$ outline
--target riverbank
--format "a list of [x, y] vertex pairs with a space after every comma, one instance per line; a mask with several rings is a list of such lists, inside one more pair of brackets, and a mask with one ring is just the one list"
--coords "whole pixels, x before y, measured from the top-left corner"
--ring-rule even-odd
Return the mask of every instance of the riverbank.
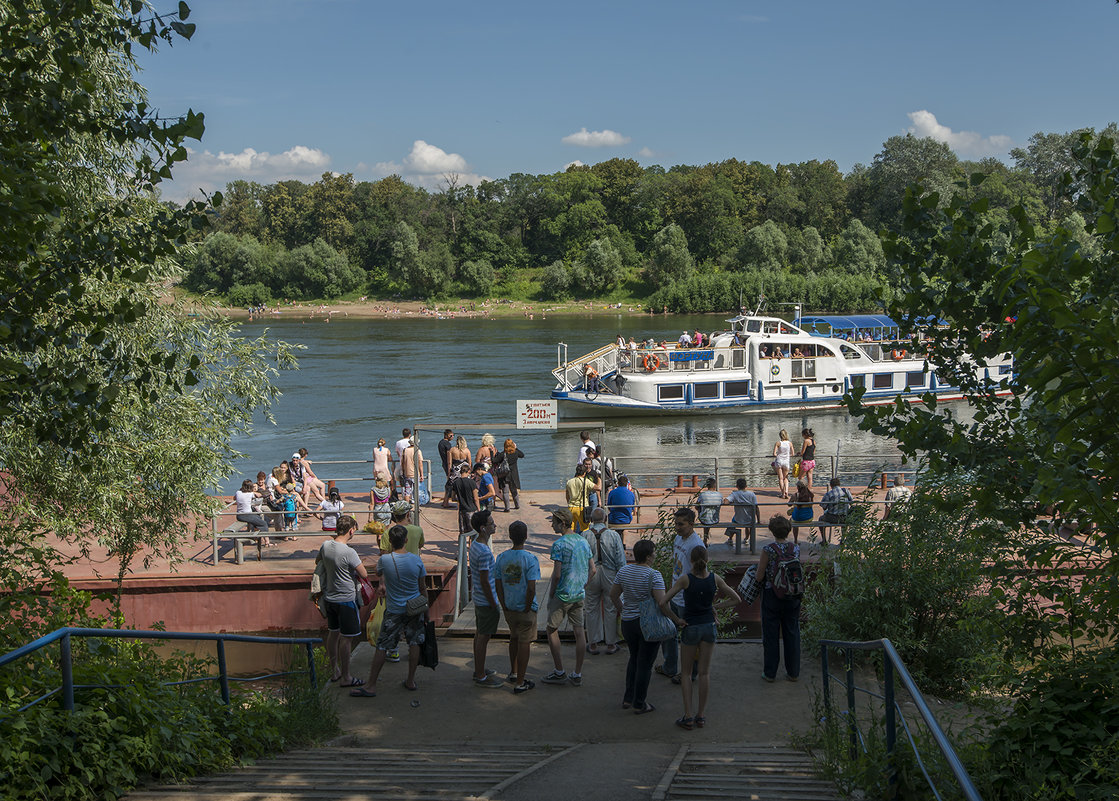
[[[495, 299], [469, 301], [463, 300], [433, 303], [425, 301], [359, 299], [352, 301], [336, 301], [329, 303], [297, 302], [269, 305], [262, 311], [251, 311], [245, 308], [220, 306], [215, 309], [230, 318], [252, 320], [279, 319], [294, 319], [328, 321], [335, 317], [365, 319], [425, 318], [436, 319], [467, 319], [471, 318], [492, 319], [516, 317], [527, 319], [545, 319], [549, 316], [605, 316], [649, 314], [648, 309], [641, 303], [607, 303], [599, 301], [536, 302]], [[190, 312], [202, 311], [202, 303], [193, 304], [188, 301], [187, 307]], [[213, 311], [215, 307], [206, 306], [207, 311]]]

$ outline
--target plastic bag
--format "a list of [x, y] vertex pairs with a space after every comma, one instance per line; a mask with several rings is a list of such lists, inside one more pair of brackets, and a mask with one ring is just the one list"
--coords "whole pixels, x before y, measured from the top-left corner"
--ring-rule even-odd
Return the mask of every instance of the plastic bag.
[[377, 600], [372, 609], [366, 624], [366, 636], [371, 645], [375, 647], [383, 624], [385, 608], [385, 599], [382, 597]]

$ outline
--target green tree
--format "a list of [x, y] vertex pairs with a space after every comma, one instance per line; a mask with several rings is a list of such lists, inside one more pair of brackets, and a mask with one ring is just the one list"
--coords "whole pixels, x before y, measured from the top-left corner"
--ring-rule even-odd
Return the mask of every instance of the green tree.
[[542, 296], [546, 299], [565, 299], [570, 297], [572, 282], [571, 273], [562, 261], [557, 260], [545, 267], [540, 280]]
[[686, 237], [682, 229], [673, 223], [660, 230], [655, 237], [648, 270], [649, 281], [655, 288], [679, 280], [685, 280], [695, 271], [694, 259], [689, 251]]
[[851, 188], [849, 199], [852, 204], [854, 214], [874, 230], [884, 227], [895, 229], [901, 221], [903, 200], [908, 186], [918, 180], [930, 190], [946, 198], [957, 176], [957, 158], [947, 144], [928, 138], [921, 138], [907, 134], [888, 139], [865, 172]]
[[496, 278], [493, 267], [487, 260], [479, 260], [475, 261], [468, 261], [463, 263], [460, 272], [462, 278], [471, 291], [478, 297], [488, 297], [492, 291]]
[[792, 229], [787, 233], [788, 253], [788, 259], [791, 264], [799, 265], [803, 269], [810, 272], [815, 270], [823, 265], [825, 254], [824, 242], [818, 230], [811, 225], [802, 229]]
[[[66, 444], [76, 456], [113, 408], [120, 375], [156, 392], [164, 375], [146, 368], [150, 354], [140, 351], [128, 340], [108, 336], [117, 321], [141, 319], [150, 312], [146, 296], [132, 295], [107, 299], [86, 291], [91, 284], [104, 281], [142, 286], [151, 278], [152, 264], [174, 255], [194, 227], [203, 224], [201, 203], [177, 209], [152, 204], [151, 192], [187, 154], [184, 142], [202, 136], [203, 117], [190, 111], [178, 119], [163, 120], [148, 107], [142, 87], [134, 80], [133, 48], [155, 50], [158, 43], [193, 34], [185, 3], [174, 16], [152, 16], [139, 3], [29, 1], [0, 7], [0, 203], [0, 415], [33, 427], [39, 437]], [[109, 379], [97, 366], [104, 362], [116, 368]], [[81, 341], [93, 348], [79, 358]]]
[[772, 220], [767, 221], [747, 231], [738, 256], [739, 262], [746, 267], [765, 270], [778, 270], [784, 267], [788, 258], [788, 244], [786, 236]]
[[261, 197], [263, 188], [259, 183], [240, 180], [227, 183], [221, 206], [216, 209], [214, 227], [218, 231], [230, 233], [239, 236], [250, 236], [259, 239], [264, 231], [264, 220], [261, 207]]
[[336, 298], [359, 287], [366, 277], [363, 271], [351, 265], [345, 255], [340, 253], [320, 238], [311, 243], [294, 249], [283, 255], [277, 268], [277, 283], [283, 287], [283, 292], [286, 297], [325, 299]]
[[865, 272], [879, 275], [885, 268], [886, 260], [881, 240], [878, 235], [857, 219], [852, 220], [833, 244], [831, 260], [836, 269], [850, 273], [858, 273]]
[[609, 291], [618, 286], [624, 276], [622, 259], [616, 247], [607, 239], [597, 239], [592, 241], [587, 249], [584, 261], [585, 274], [584, 283], [585, 288], [592, 294], [600, 294]]

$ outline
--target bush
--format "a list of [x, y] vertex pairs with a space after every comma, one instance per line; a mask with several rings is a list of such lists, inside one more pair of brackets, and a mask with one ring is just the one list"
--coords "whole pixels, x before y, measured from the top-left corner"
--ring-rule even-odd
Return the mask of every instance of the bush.
[[230, 306], [237, 307], [252, 307], [265, 305], [272, 300], [272, 294], [270, 289], [261, 283], [234, 286], [227, 294], [227, 300]]
[[808, 650], [820, 639], [855, 641], [890, 638], [922, 691], [953, 697], [967, 696], [978, 680], [976, 666], [994, 658], [999, 649], [998, 626], [1000, 617], [991, 594], [987, 590], [984, 564], [991, 554], [983, 527], [971, 517], [970, 487], [924, 488], [905, 502], [895, 506], [888, 521], [868, 516], [845, 528], [840, 545], [826, 550], [824, 570], [809, 588], [806, 599], [808, 614], [805, 635]]
[[571, 273], [562, 261], [555, 261], [544, 269], [540, 282], [542, 298], [547, 299], [554, 299], [558, 300], [570, 297], [570, 290], [572, 283]]

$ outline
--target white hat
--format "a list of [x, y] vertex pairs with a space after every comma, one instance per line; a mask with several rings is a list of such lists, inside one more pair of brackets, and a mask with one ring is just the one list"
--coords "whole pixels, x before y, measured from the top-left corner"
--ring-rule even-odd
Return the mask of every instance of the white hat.
[[301, 456], [299, 452], [294, 452], [291, 458], [293, 460], [297, 460], [301, 459]]

